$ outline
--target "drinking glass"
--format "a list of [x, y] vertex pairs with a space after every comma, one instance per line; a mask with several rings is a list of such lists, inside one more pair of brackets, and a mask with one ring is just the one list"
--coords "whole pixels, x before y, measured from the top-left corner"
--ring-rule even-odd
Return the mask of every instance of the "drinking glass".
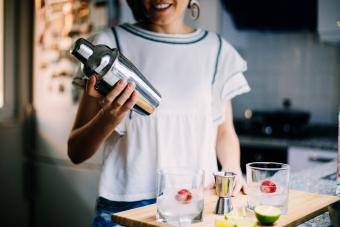
[[252, 210], [259, 205], [267, 205], [276, 207], [280, 209], [283, 214], [287, 214], [288, 206], [289, 182], [290, 169], [288, 164], [279, 163], [271, 162], [253, 162], [246, 165], [247, 182], [249, 190], [248, 197], [248, 208]]
[[183, 226], [202, 221], [202, 217], [204, 204], [204, 171], [200, 170], [183, 168], [166, 168], [158, 171], [157, 178], [157, 221], [177, 226]]

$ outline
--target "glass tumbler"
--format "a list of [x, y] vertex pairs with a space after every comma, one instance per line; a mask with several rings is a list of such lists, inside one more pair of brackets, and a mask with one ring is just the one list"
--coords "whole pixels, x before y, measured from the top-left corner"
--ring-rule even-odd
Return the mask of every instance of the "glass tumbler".
[[288, 210], [289, 179], [290, 173], [290, 168], [288, 164], [279, 163], [271, 162], [254, 162], [246, 164], [247, 183], [249, 191], [248, 196], [248, 208], [252, 210], [259, 205], [267, 205], [276, 207], [280, 209], [283, 214], [286, 214]]
[[158, 177], [157, 182], [157, 221], [177, 226], [183, 226], [202, 221], [202, 217], [204, 204], [204, 171], [202, 170], [181, 168], [168, 168], [159, 170], [157, 176]]

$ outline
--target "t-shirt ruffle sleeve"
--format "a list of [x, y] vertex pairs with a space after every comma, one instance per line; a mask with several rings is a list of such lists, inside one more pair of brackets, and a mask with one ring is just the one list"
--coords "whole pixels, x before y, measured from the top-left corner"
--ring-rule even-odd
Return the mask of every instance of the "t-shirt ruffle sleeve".
[[[111, 48], [116, 48], [116, 45], [117, 46], [113, 37], [111, 29], [107, 29], [87, 38], [87, 40], [91, 42], [95, 45], [99, 44], [103, 44], [108, 46]], [[82, 70], [83, 69], [81, 64], [79, 63], [74, 77], [72, 83], [78, 87], [85, 88], [86, 82], [84, 78], [84, 74]], [[116, 125], [115, 132], [119, 134], [118, 135], [122, 136], [125, 135], [126, 131], [126, 119], [123, 119], [121, 123], [117, 126]]]
[[229, 43], [222, 39], [220, 39], [219, 51], [219, 55], [217, 59], [216, 66], [216, 71], [212, 83], [212, 103], [213, 115], [214, 123], [219, 124], [223, 122], [225, 118], [225, 110], [227, 102], [236, 96], [250, 91], [250, 88], [246, 79], [243, 73], [247, 70], [247, 63], [239, 54]]

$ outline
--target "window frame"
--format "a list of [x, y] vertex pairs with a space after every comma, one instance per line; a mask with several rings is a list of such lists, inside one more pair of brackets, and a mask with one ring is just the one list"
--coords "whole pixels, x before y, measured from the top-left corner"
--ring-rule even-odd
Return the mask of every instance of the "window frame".
[[5, 0], [0, 0], [3, 7], [1, 14], [3, 18], [3, 45], [2, 62], [3, 66], [1, 74], [3, 74], [3, 105], [0, 109], [0, 122], [6, 121], [14, 118], [15, 104], [14, 87], [16, 71], [14, 61], [15, 54], [17, 49], [15, 43], [16, 43], [15, 24], [16, 26], [15, 14], [13, 5], [15, 1]]

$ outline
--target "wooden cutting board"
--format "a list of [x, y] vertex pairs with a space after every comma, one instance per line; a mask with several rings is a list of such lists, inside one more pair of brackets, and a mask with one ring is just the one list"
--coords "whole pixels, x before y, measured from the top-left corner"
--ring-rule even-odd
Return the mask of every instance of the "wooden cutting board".
[[[274, 226], [295, 226], [304, 222], [327, 211], [327, 206], [339, 200], [339, 197], [319, 194], [290, 190], [289, 194], [288, 213], [287, 215], [281, 215], [280, 219], [276, 222]], [[170, 225], [158, 223], [155, 218], [156, 212], [156, 204], [146, 206], [126, 211], [113, 214], [112, 217], [112, 221], [119, 224], [130, 227], [145, 227], [168, 226]], [[221, 217], [214, 214], [215, 204], [216, 206], [217, 197], [213, 189], [205, 192], [205, 198], [203, 222], [190, 225], [190, 227], [215, 227], [215, 218]], [[234, 207], [239, 207], [246, 206], [247, 196], [243, 195], [239, 195], [232, 198], [232, 203]]]

